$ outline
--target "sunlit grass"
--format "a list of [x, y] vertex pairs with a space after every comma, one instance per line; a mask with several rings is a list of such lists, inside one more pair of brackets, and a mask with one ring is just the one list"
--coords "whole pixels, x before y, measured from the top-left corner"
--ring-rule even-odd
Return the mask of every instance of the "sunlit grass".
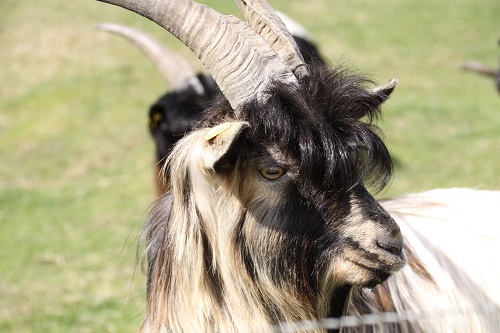
[[[166, 89], [154, 68], [140, 53], [123, 40], [95, 30], [96, 23], [108, 21], [125, 23], [147, 30], [190, 59], [194, 66], [201, 68], [194, 56], [176, 40], [148, 21], [118, 8], [95, 1], [48, 0], [43, 2], [4, 0], [0, 5], [0, 180], [0, 332], [134, 332], [139, 327], [144, 305], [144, 278], [136, 259], [136, 238], [154, 196], [153, 177], [153, 146], [146, 128], [146, 107]], [[463, 186], [488, 189], [500, 189], [500, 98], [491, 82], [484, 78], [459, 71], [458, 66], [463, 60], [474, 59], [494, 66], [498, 65], [499, 50], [497, 45], [500, 2], [491, 0], [465, 1], [392, 1], [382, 4], [363, 0], [336, 2], [327, 0], [297, 1], [270, 1], [276, 7], [304, 24], [325, 55], [334, 63], [342, 62], [366, 72], [381, 83], [394, 76], [401, 81], [385, 109], [381, 125], [397, 165], [395, 177], [384, 197], [440, 187]], [[236, 13], [234, 2], [206, 1], [225, 13]]]

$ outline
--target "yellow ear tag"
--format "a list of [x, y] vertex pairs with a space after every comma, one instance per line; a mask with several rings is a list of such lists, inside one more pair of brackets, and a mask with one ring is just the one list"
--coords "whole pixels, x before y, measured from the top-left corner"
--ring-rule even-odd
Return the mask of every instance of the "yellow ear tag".
[[216, 137], [220, 134], [227, 130], [231, 127], [231, 123], [227, 122], [216, 126], [209, 131], [209, 132], [205, 134], [204, 138], [207, 142], [208, 141]]

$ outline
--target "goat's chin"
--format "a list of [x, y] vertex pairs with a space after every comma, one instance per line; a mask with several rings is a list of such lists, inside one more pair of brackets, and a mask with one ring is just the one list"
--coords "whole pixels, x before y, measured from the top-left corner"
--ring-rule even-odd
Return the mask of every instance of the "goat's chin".
[[334, 266], [333, 272], [335, 280], [341, 283], [348, 285], [373, 288], [376, 285], [385, 281], [394, 273], [403, 267], [406, 263], [404, 256], [389, 255], [381, 260], [373, 261], [357, 256], [352, 256], [346, 255], [343, 259], [337, 260]]

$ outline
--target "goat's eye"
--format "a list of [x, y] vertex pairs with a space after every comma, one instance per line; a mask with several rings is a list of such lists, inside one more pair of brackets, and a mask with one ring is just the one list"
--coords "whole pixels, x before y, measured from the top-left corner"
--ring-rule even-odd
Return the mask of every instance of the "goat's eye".
[[266, 167], [261, 169], [260, 172], [263, 177], [269, 180], [275, 180], [279, 178], [284, 175], [285, 171], [282, 167], [277, 166], [274, 166], [270, 167]]

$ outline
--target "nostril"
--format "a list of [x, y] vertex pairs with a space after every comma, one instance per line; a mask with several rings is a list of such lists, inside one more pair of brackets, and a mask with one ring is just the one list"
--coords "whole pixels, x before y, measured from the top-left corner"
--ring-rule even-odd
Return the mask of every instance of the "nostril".
[[392, 237], [388, 236], [383, 238], [376, 241], [377, 246], [390, 253], [398, 256], [402, 254], [401, 253], [403, 248], [403, 239], [400, 234], [398, 236], [394, 237]]
[[394, 245], [378, 242], [377, 241], [377, 245], [381, 248], [390, 253], [396, 255], [400, 255], [402, 251], [402, 248]]

